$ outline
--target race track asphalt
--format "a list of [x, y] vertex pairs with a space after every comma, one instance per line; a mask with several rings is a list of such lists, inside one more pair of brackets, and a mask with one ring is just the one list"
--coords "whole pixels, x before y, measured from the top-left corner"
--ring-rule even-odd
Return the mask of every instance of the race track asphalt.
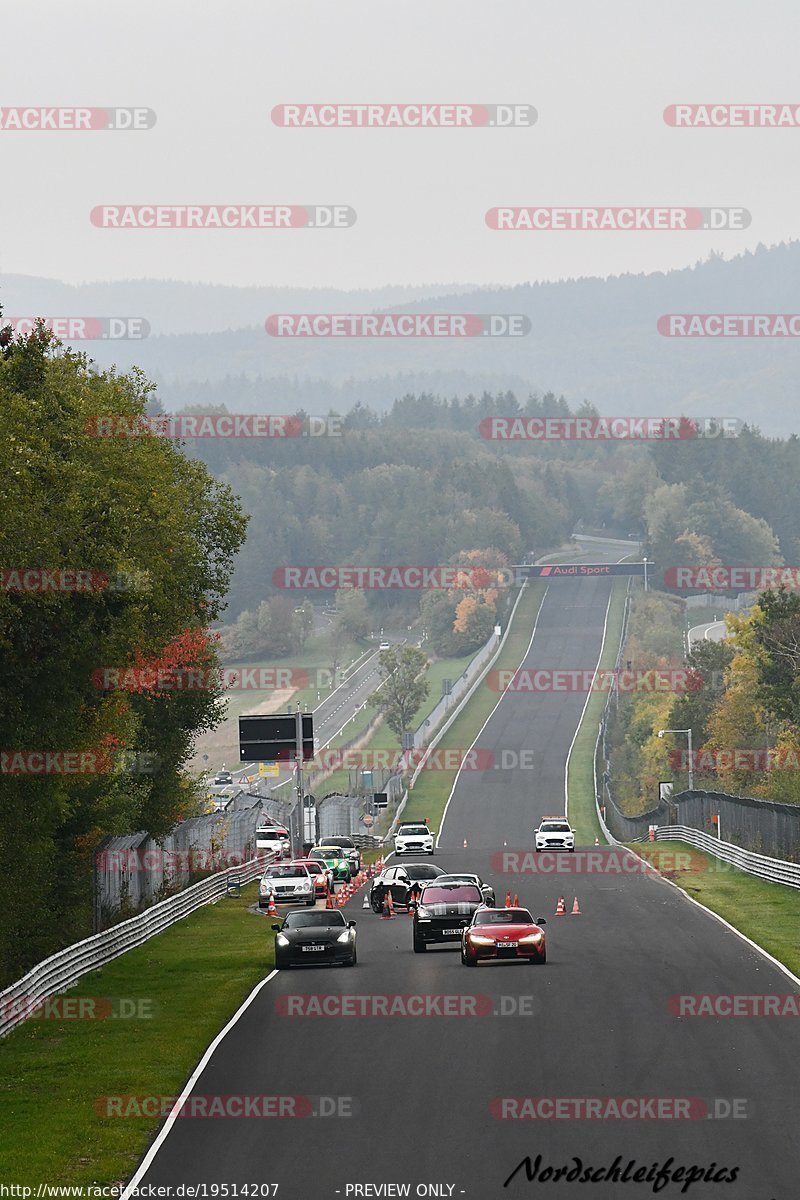
[[[796, 993], [795, 984], [753, 949], [623, 852], [610, 848], [548, 858], [535, 873], [503, 873], [503, 851], [531, 850], [533, 829], [542, 814], [563, 811], [565, 761], [586, 698], [585, 693], [506, 694], [476, 743], [483, 749], [528, 754], [524, 764], [462, 772], [443, 827], [435, 861], [446, 868], [476, 869], [493, 882], [501, 902], [507, 887], [547, 922], [548, 963], [537, 967], [519, 963], [463, 968], [456, 948], [412, 953], [410, 917], [382, 920], [353, 900], [344, 911], [358, 922], [358, 967], [282, 971], [268, 981], [220, 1044], [192, 1089], [195, 1096], [276, 1096], [312, 1098], [284, 1102], [284, 1118], [177, 1118], [137, 1184], [278, 1184], [279, 1200], [325, 1200], [348, 1196], [433, 1195], [493, 1200], [507, 1195], [597, 1200], [651, 1196], [730, 1200], [796, 1200], [800, 1192], [796, 1071], [800, 1055], [798, 1024], [789, 1017], [678, 1017], [669, 998], [679, 995]], [[526, 667], [593, 667], [598, 659], [610, 585], [602, 580], [557, 581], [548, 586]], [[714, 1167], [718, 1182], [671, 1182], [656, 1192], [652, 1182], [527, 1181], [524, 1166], [503, 1186], [527, 1155], [545, 1167], [609, 1168], [617, 1157], [640, 1166]], [[512, 1097], [563, 1098], [641, 1097], [661, 1101], [667, 1116], [638, 1119], [544, 1119], [515, 1119]], [[297, 1009], [309, 1003], [375, 1005], [395, 996], [449, 997], [459, 1015], [437, 1015], [442, 999], [427, 1000], [430, 1015], [304, 1016]], [[582, 915], [554, 916], [557, 899], [563, 893], [569, 911], [577, 895]], [[738, 1170], [734, 1182], [720, 1181], [732, 1167]], [[552, 869], [570, 859], [569, 874]]]

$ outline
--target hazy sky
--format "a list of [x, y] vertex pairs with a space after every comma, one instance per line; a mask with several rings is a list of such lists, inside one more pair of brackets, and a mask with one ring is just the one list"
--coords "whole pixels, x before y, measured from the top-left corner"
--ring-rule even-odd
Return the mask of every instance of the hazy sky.
[[[726, 253], [799, 236], [800, 129], [669, 129], [662, 111], [671, 102], [800, 102], [797, 60], [800, 9], [796, 1], [677, 0], [656, 5], [636, 0], [498, 0], [480, 4], [473, 0], [257, 0], [215, 5], [177, 0], [4, 7], [1, 105], [138, 105], [156, 110], [158, 124], [148, 132], [0, 132], [2, 164], [0, 270], [80, 281], [144, 276], [227, 283], [354, 286], [453, 281], [487, 283], [665, 269], [694, 262], [713, 249]], [[274, 126], [269, 114], [276, 103], [321, 101], [529, 103], [540, 115], [532, 129], [287, 129]], [[494, 205], [743, 205], [754, 218], [745, 232], [493, 232], [483, 216]], [[217, 204], [338, 203], [354, 206], [358, 223], [345, 230], [104, 230], [91, 226], [91, 208], [111, 203]]]

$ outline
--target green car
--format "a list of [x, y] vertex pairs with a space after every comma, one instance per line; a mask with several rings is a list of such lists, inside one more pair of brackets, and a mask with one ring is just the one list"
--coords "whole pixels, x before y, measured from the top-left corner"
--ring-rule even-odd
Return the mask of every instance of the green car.
[[336, 882], [348, 882], [350, 878], [350, 863], [345, 850], [337, 846], [328, 846], [323, 844], [312, 848], [308, 857], [322, 862], [331, 870], [334, 886]]

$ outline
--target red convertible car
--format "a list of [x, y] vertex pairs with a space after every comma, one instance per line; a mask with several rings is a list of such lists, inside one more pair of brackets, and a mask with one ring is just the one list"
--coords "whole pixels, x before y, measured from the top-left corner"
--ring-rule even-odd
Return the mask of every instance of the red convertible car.
[[526, 960], [532, 964], [544, 964], [546, 960], [546, 947], [545, 936], [541, 927], [547, 923], [541, 916], [535, 922], [529, 910], [522, 908], [481, 908], [476, 910], [469, 925], [463, 930], [461, 948], [461, 963], [474, 968], [481, 960]]

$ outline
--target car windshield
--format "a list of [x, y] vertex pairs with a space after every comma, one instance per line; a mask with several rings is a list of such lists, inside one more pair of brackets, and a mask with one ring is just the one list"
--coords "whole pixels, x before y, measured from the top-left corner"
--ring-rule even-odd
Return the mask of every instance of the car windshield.
[[[323, 874], [324, 864], [317, 860], [308, 860], [298, 865], [305, 867], [311, 874]], [[294, 866], [299, 864], [290, 864]]]
[[565, 822], [549, 822], [547, 823], [543, 823], [540, 827], [540, 832], [569, 832], [571, 827]]
[[414, 827], [407, 827], [399, 830], [399, 836], [417, 836], [421, 835], [424, 836], [429, 835], [430, 832], [428, 828], [424, 826], [416, 826]]
[[354, 844], [351, 839], [344, 837], [338, 837], [331, 840], [329, 844], [334, 847], [345, 848], [353, 848]]
[[273, 865], [266, 870], [265, 876], [271, 878], [300, 878], [308, 876], [305, 868], [301, 866], [294, 866], [288, 865]]
[[478, 877], [473, 874], [459, 874], [451, 873], [442, 876], [438, 879], [440, 883], [478, 883]]
[[443, 873], [441, 869], [432, 864], [409, 864], [404, 866], [404, 870], [410, 879], [415, 880], [430, 880], [438, 878]]
[[478, 925], [494, 925], [528, 923], [533, 924], [533, 918], [528, 910], [520, 909], [490, 909], [478, 911], [475, 916], [473, 924]]
[[324, 910], [311, 912], [291, 912], [286, 915], [283, 929], [298, 929], [310, 927], [346, 927], [346, 922], [342, 913], [334, 910], [328, 911]]
[[483, 898], [478, 888], [473, 885], [446, 884], [442, 886], [435, 884], [425, 888], [422, 897], [423, 905], [462, 903], [482, 903]]
[[338, 847], [333, 847], [331, 848], [324, 848], [312, 854], [312, 857], [324, 859], [338, 859], [341, 857], [341, 853]]

